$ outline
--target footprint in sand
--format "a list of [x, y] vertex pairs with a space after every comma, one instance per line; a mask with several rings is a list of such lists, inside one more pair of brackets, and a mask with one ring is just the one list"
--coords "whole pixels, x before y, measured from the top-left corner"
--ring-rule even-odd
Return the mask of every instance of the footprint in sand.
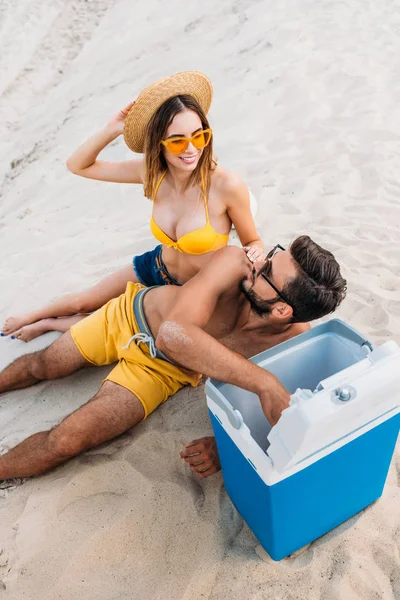
[[13, 478], [15, 479], [10, 479], [0, 482], [0, 490], [10, 490], [15, 488], [20, 485], [24, 482], [24, 478]]
[[9, 558], [6, 552], [2, 549], [0, 551], [0, 569], [1, 567], [5, 567], [8, 565], [9, 559]]

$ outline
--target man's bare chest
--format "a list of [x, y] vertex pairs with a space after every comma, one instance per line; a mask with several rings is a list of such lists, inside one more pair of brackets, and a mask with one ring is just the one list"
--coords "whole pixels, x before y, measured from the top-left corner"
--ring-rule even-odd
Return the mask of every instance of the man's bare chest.
[[228, 348], [247, 358], [275, 346], [280, 343], [296, 335], [293, 327], [286, 328], [282, 331], [271, 330], [271, 327], [266, 320], [255, 315], [251, 311], [246, 301], [239, 308], [236, 300], [236, 305], [231, 306], [228, 302], [222, 309], [215, 313], [207, 328], [208, 332], [212, 335]]
[[224, 305], [219, 305], [219, 310], [215, 312], [206, 329], [208, 333], [217, 339], [228, 348], [246, 357], [250, 357], [280, 342], [276, 339], [281, 336], [270, 333], [261, 319], [259, 322], [252, 322], [250, 314], [246, 307], [246, 303], [239, 307], [236, 299], [236, 303], [231, 306], [229, 302]]
[[237, 329], [234, 330], [220, 337], [219, 340], [222, 344], [231, 350], [236, 352], [247, 358], [274, 346], [279, 342], [276, 338], [280, 336], [267, 334], [261, 330], [252, 330], [252, 331]]

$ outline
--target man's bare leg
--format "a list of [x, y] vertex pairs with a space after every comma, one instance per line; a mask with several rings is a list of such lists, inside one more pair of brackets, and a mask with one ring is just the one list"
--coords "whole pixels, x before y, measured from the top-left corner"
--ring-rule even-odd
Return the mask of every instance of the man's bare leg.
[[123, 293], [129, 281], [138, 282], [137, 278], [132, 265], [119, 269], [119, 270], [108, 276], [92, 287], [82, 292], [69, 294], [55, 300], [43, 307], [35, 311], [22, 315], [9, 317], [6, 321], [2, 329], [2, 335], [8, 336], [18, 331], [25, 326], [48, 318], [69, 316], [81, 313], [90, 313], [100, 308], [107, 302]]
[[36, 384], [44, 380], [55, 379], [67, 376], [84, 367], [93, 365], [84, 359], [78, 350], [69, 332], [67, 332], [46, 349], [20, 357], [3, 370], [0, 374], [0, 393], [26, 388]]
[[125, 432], [144, 418], [144, 409], [137, 397], [128, 390], [114, 383], [106, 381], [93, 399], [70, 415], [59, 425], [52, 430], [39, 433], [30, 437], [5, 454], [0, 457], [0, 480], [37, 475], [45, 472], [88, 449], [107, 441]]

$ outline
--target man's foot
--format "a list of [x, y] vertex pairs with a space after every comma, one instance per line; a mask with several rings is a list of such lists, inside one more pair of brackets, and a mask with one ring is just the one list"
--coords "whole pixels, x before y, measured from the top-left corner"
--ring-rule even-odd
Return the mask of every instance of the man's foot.
[[11, 317], [7, 318], [3, 326], [1, 333], [2, 336], [7, 336], [12, 334], [23, 327], [32, 323], [33, 322], [29, 319], [29, 315], [20, 315], [22, 316]]
[[211, 436], [192, 441], [190, 444], [185, 444], [185, 449], [180, 452], [180, 456], [187, 463], [197, 476], [201, 478], [206, 478], [220, 470], [220, 463], [216, 445], [215, 438]]

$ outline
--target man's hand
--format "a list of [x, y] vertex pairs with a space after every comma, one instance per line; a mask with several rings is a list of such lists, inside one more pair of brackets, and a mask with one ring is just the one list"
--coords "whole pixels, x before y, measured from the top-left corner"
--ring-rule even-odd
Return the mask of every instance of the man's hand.
[[180, 452], [180, 456], [200, 478], [206, 478], [220, 470], [220, 463], [214, 437], [205, 437], [186, 444], [184, 450]]
[[267, 387], [258, 393], [262, 408], [265, 415], [271, 426], [275, 426], [281, 415], [283, 410], [289, 407], [290, 395], [288, 391], [280, 383], [276, 378], [273, 382], [272, 377]]

